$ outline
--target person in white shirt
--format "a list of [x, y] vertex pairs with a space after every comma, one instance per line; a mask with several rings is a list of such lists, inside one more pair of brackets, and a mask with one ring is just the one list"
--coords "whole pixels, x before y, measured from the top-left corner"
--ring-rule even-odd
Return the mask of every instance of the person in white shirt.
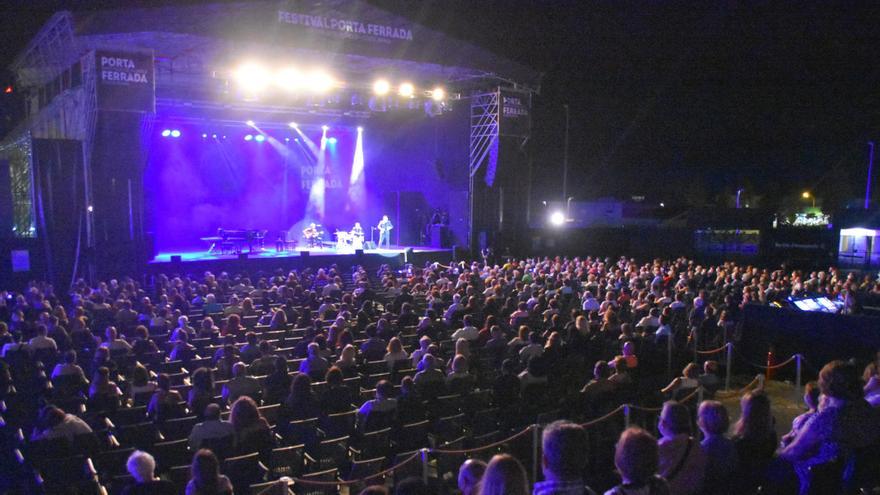
[[432, 343], [432, 339], [427, 336], [422, 336], [419, 340], [420, 347], [412, 352], [410, 356], [413, 368], [416, 368], [424, 355], [428, 353], [428, 350]]
[[469, 341], [476, 341], [479, 337], [479, 330], [472, 323], [473, 319], [471, 315], [464, 315], [463, 320], [464, 326], [453, 333], [451, 337], [452, 341], [456, 341], [460, 338], [463, 338]]
[[123, 339], [118, 338], [118, 333], [116, 328], [110, 325], [105, 331], [105, 335], [106, 341], [101, 344], [101, 347], [105, 347], [112, 353], [118, 351], [126, 351], [130, 352], [132, 348], [130, 344]]
[[64, 437], [72, 441], [76, 435], [91, 433], [92, 429], [85, 421], [54, 406], [47, 406], [40, 414], [38, 421], [42, 426], [36, 426], [32, 435], [32, 440], [37, 440]]
[[204, 440], [230, 437], [235, 435], [235, 431], [233, 426], [230, 422], [221, 420], [221, 413], [219, 405], [212, 403], [206, 407], [204, 414], [204, 421], [194, 425], [188, 439], [191, 450], [195, 451], [199, 449]]
[[50, 350], [57, 351], [58, 348], [55, 340], [47, 336], [48, 331], [45, 325], [39, 325], [37, 328], [37, 335], [28, 341], [28, 347], [34, 351], [47, 349]]
[[393, 371], [397, 362], [402, 361], [407, 361], [409, 357], [403, 347], [398, 337], [392, 337], [389, 341], [386, 349], [386, 353], [383, 358], [388, 365], [389, 371]]
[[451, 322], [454, 316], [456, 311], [459, 309], [461, 296], [457, 293], [453, 295], [453, 302], [444, 313], [444, 318], [447, 322]]
[[73, 375], [74, 376], [81, 376], [81, 383], [89, 383], [81, 367], [76, 364], [77, 356], [76, 352], [73, 350], [68, 350], [64, 356], [64, 362], [56, 364], [52, 371], [51, 378], [54, 379], [61, 376]]
[[600, 308], [600, 304], [594, 297], [591, 291], [586, 291], [583, 297], [582, 309], [588, 313], [594, 311], [598, 311]]

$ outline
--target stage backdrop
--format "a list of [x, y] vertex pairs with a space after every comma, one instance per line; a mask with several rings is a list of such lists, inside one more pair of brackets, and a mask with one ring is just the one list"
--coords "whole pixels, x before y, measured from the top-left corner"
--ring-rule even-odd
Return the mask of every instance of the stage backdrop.
[[[349, 230], [355, 221], [362, 222], [368, 240], [371, 226], [375, 226], [383, 213], [389, 216], [396, 229], [391, 241], [414, 246], [423, 242], [422, 234], [434, 208], [442, 208], [449, 212], [451, 227], [458, 240], [466, 236], [467, 148], [467, 120], [454, 112], [434, 119], [423, 114], [383, 116], [362, 122], [301, 122], [300, 132], [277, 125], [258, 131], [245, 125], [177, 124], [181, 115], [161, 113], [161, 108], [149, 136], [149, 158], [144, 181], [148, 231], [154, 232], [157, 253], [170, 253], [208, 249], [201, 237], [215, 236], [218, 228], [267, 230], [267, 239], [273, 241], [284, 231], [290, 238], [301, 240], [301, 230], [310, 222], [322, 224], [328, 241], [336, 229]], [[357, 126], [363, 126], [360, 146]], [[176, 137], [164, 131], [180, 131]], [[326, 135], [320, 126], [327, 125]]]

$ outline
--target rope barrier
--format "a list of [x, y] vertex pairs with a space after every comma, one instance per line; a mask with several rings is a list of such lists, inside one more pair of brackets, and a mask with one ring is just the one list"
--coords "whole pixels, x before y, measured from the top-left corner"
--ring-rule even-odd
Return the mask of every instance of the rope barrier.
[[625, 410], [627, 404], [622, 404], [615, 409], [603, 416], [599, 418], [580, 424], [581, 427], [586, 428], [590, 427], [614, 416], [621, 411]]
[[729, 346], [733, 344], [726, 344], [716, 349], [706, 351], [702, 351], [698, 350], [695, 352], [700, 355], [705, 355], [714, 354], [722, 351], [727, 349], [728, 345]]
[[739, 359], [748, 364], [756, 368], [764, 370], [773, 370], [781, 368], [787, 365], [797, 359], [797, 353], [785, 361], [776, 365], [770, 366], [766, 366], [755, 364], [751, 362], [740, 356], [739, 355]]
[[420, 450], [398, 464], [384, 470], [368, 476], [354, 480], [325, 481], [317, 480], [312, 480], [297, 478], [289, 478], [295, 485], [298, 484], [322, 486], [352, 485], [360, 483], [364, 481], [383, 476], [392, 472], [407, 464], [421, 455]]
[[477, 452], [494, 448], [502, 445], [530, 432], [534, 426], [530, 426], [510, 437], [484, 446], [467, 449], [450, 450], [438, 449], [432, 449], [429, 451], [435, 454], [456, 455], [465, 454], [473, 452]]
[[756, 376], [750, 383], [746, 385], [742, 388], [736, 391], [727, 391], [729, 392], [720, 391], [716, 392], [716, 396], [728, 398], [729, 397], [733, 397], [737, 395], [741, 395], [748, 391], [751, 387], [760, 381], [760, 377]]

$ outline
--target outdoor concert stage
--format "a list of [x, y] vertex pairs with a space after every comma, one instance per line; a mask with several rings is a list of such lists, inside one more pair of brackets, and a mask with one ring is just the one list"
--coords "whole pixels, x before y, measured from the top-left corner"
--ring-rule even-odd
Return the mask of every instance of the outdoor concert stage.
[[370, 269], [385, 264], [398, 268], [408, 263], [421, 267], [427, 262], [439, 262], [448, 265], [453, 259], [453, 250], [418, 246], [396, 246], [389, 249], [374, 249], [361, 252], [339, 251], [333, 248], [309, 248], [281, 251], [266, 249], [238, 254], [211, 254], [204, 250], [198, 251], [158, 253], [148, 264], [148, 271], [154, 273], [171, 273], [183, 270], [192, 272], [230, 270], [263, 271], [279, 269], [299, 269], [307, 267], [324, 267], [334, 264], [346, 268], [356, 265], [362, 265]]

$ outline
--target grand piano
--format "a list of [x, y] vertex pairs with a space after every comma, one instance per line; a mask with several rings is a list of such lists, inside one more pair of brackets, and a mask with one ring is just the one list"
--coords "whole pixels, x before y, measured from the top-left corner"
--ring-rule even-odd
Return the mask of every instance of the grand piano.
[[248, 253], [252, 253], [256, 250], [262, 250], [264, 246], [264, 242], [267, 230], [230, 230], [219, 228], [216, 236], [202, 237], [202, 241], [211, 243], [208, 252], [210, 254], [241, 254], [247, 246]]

